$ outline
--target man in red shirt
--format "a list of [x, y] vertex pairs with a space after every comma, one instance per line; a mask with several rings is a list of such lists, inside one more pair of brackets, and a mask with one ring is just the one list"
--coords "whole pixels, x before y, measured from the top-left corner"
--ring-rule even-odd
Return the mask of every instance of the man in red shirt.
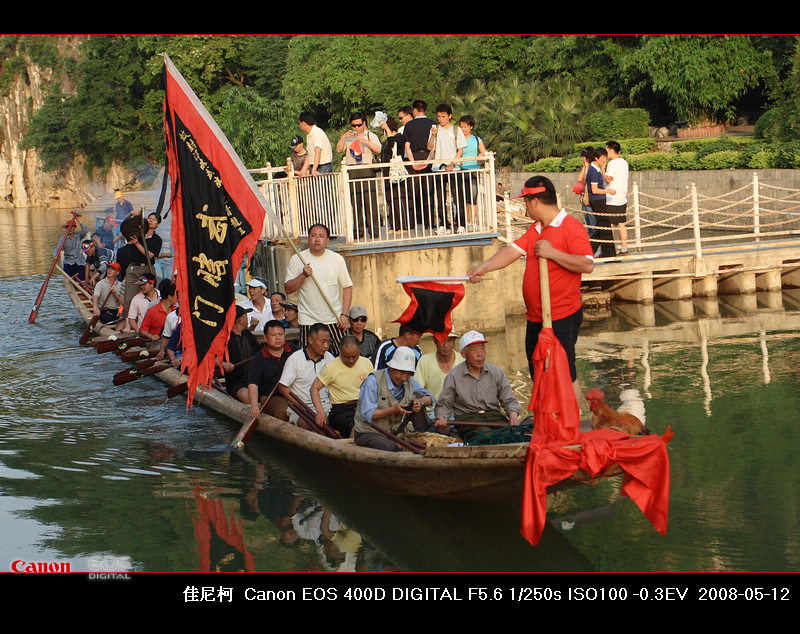
[[176, 299], [176, 286], [170, 279], [165, 279], [161, 281], [158, 289], [161, 295], [161, 300], [150, 308], [145, 315], [139, 328], [139, 334], [149, 338], [153, 341], [160, 341], [162, 332], [167, 316], [173, 309]]
[[523, 279], [523, 295], [526, 306], [527, 329], [526, 334], [526, 353], [532, 379], [533, 375], [532, 357], [542, 326], [542, 316], [538, 258], [546, 258], [548, 263], [553, 331], [566, 351], [576, 397], [581, 403], [581, 390], [575, 365], [575, 347], [582, 318], [582, 305], [580, 287], [582, 273], [592, 273], [594, 265], [593, 255], [587, 231], [580, 222], [558, 208], [555, 188], [550, 180], [542, 176], [535, 176], [527, 180], [519, 197], [524, 197], [527, 213], [534, 223], [523, 236], [468, 272], [470, 282], [479, 282], [487, 273], [504, 268], [526, 255], [526, 267]]

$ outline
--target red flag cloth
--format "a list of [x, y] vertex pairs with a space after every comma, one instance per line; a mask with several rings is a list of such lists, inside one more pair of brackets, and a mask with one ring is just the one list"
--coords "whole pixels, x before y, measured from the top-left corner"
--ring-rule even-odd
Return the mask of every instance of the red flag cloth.
[[451, 315], [452, 310], [460, 303], [464, 296], [465, 290], [463, 283], [450, 283], [430, 281], [420, 281], [418, 282], [403, 282], [403, 289], [411, 298], [409, 305], [400, 317], [394, 321], [408, 326], [419, 333], [431, 332], [437, 340], [444, 341], [453, 329]]
[[228, 338], [235, 318], [234, 281], [245, 253], [254, 253], [263, 225], [267, 204], [247, 170], [213, 119], [169, 59], [165, 56], [164, 126], [168, 171], [172, 186], [171, 208], [175, 211], [172, 224], [172, 245], [177, 272], [176, 280], [182, 329], [182, 370], [188, 373], [188, 404], [192, 400], [196, 386], [209, 386], [213, 377], [216, 358], [226, 358]]
[[542, 444], [559, 441], [567, 443], [572, 441], [579, 435], [580, 417], [580, 410], [576, 400], [566, 353], [556, 337], [552, 328], [543, 328], [539, 335], [536, 347], [533, 354], [534, 380], [533, 392], [528, 409], [534, 412], [535, 423], [531, 443]]
[[581, 468], [591, 477], [598, 476], [616, 462], [625, 472], [621, 492], [632, 499], [661, 535], [666, 535], [669, 498], [669, 462], [666, 445], [674, 435], [669, 427], [663, 436], [652, 435], [632, 437], [615, 431], [604, 429], [581, 433], [574, 443], [567, 445], [562, 441], [536, 445], [532, 442], [529, 446], [526, 459], [526, 470], [522, 503], [521, 534], [533, 545], [537, 544], [543, 532], [546, 516], [546, 488], [567, 478]]

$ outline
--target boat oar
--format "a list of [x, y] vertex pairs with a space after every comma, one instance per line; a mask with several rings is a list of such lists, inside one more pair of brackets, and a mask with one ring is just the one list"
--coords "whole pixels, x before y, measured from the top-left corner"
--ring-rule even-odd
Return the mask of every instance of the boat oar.
[[388, 431], [370, 422], [367, 423], [375, 430], [408, 450], [420, 455], [424, 453], [424, 450], [400, 438]]
[[130, 368], [114, 375], [113, 380], [114, 385], [117, 386], [122, 385], [137, 380], [142, 377], [161, 372], [172, 367], [171, 363], [158, 363], [160, 364], [155, 364], [143, 370], [139, 370], [135, 368]]
[[[296, 402], [297, 408], [303, 412], [303, 419], [312, 421], [315, 427], [320, 427], [316, 422], [316, 413], [294, 393], [290, 391], [290, 395]], [[321, 428], [324, 434], [335, 439], [341, 439], [341, 435], [328, 424], [326, 422]]]
[[305, 427], [307, 430], [312, 431], [320, 435], [328, 437], [324, 430], [317, 425], [315, 420], [308, 419], [305, 412], [297, 403], [290, 401], [288, 407], [297, 414], [299, 422], [303, 424], [301, 427]]
[[131, 336], [114, 338], [114, 334], [103, 342], [99, 342], [96, 347], [98, 354], [106, 353], [111, 351], [118, 352], [123, 352], [129, 349], [150, 341], [150, 339], [135, 334]]
[[254, 417], [242, 426], [237, 434], [231, 442], [230, 445], [235, 448], [243, 448], [249, 440], [257, 427], [260, 416], [267, 404], [270, 400], [278, 387], [278, 383], [277, 381], [259, 410], [259, 416]]
[[73, 210], [71, 220], [68, 222], [65, 233], [60, 242], [48, 273], [40, 289], [31, 312], [28, 319], [29, 323], [34, 324], [37, 316], [41, 306], [51, 277], [62, 251], [66, 240], [71, 229], [77, 225], [77, 219], [81, 214]]
[[508, 422], [494, 421], [472, 421], [452, 420], [447, 423], [456, 426], [476, 427], [507, 428], [511, 426]]
[[154, 346], [141, 348], [135, 347], [132, 349], [127, 349], [120, 352], [119, 355], [122, 360], [128, 362], [133, 362], [149, 358], [154, 354], [157, 354], [160, 350], [160, 344]]

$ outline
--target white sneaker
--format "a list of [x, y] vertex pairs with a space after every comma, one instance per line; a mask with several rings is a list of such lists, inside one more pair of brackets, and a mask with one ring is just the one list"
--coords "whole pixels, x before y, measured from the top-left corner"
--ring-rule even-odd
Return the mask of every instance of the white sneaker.
[[457, 232], [459, 234], [465, 234], [466, 232], [466, 231], [465, 227], [461, 226], [459, 226]]
[[444, 226], [440, 225], [437, 229], [436, 231], [437, 235], [444, 235], [448, 232], [447, 231]]

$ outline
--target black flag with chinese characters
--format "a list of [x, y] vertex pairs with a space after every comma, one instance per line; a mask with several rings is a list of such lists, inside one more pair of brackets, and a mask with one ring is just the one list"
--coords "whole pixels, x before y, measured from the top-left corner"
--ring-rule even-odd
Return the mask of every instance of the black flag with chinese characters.
[[447, 338], [452, 330], [451, 312], [460, 303], [466, 291], [462, 282], [466, 278], [451, 278], [447, 277], [429, 278], [406, 277], [396, 279], [403, 285], [403, 289], [411, 298], [409, 305], [400, 317], [395, 321], [405, 325], [420, 333], [431, 332], [437, 340], [442, 341]]
[[245, 254], [254, 252], [263, 225], [267, 204], [248, 172], [220, 129], [168, 57], [164, 56], [165, 62], [164, 75], [165, 81], [164, 122], [168, 172], [172, 184], [171, 207], [174, 211], [171, 236], [175, 256], [176, 280], [182, 329], [182, 370], [188, 374], [190, 404], [197, 386], [210, 386], [216, 360], [226, 358], [228, 338], [235, 318], [235, 300], [234, 281]]

